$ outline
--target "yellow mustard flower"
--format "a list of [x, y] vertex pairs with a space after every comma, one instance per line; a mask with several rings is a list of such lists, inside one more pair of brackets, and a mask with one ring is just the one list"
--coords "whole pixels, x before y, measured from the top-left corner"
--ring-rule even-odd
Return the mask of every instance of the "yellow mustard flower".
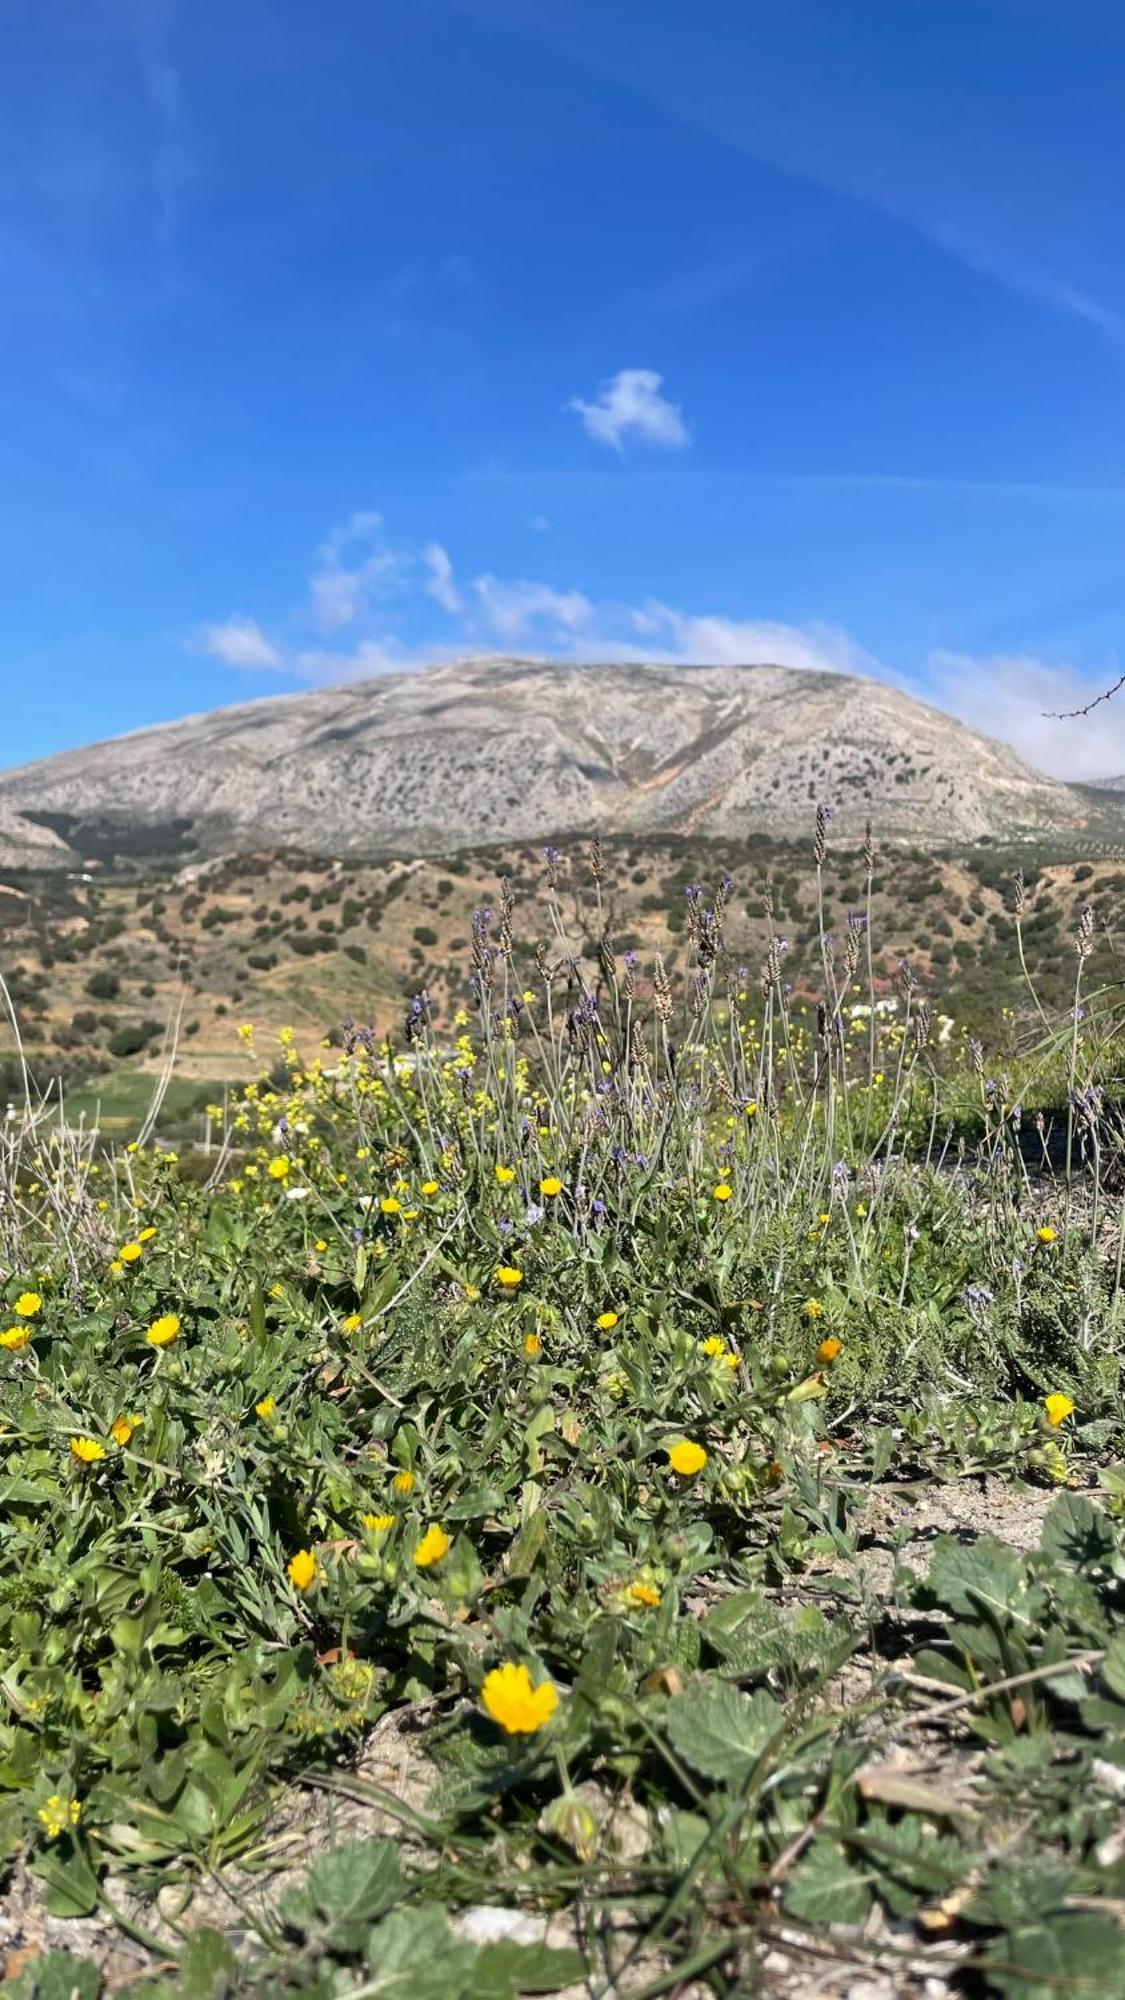
[[438, 1181], [431, 1179], [421, 1183], [420, 1191], [423, 1196], [431, 1197], [439, 1192], [440, 1185]]
[[516, 1170], [508, 1165], [500, 1163], [495, 1166], [494, 1172], [497, 1183], [501, 1185], [508, 1185], [516, 1179]]
[[143, 1247], [139, 1242], [133, 1241], [121, 1246], [118, 1252], [118, 1261], [126, 1265], [138, 1262], [144, 1255]]
[[362, 1524], [366, 1530], [376, 1533], [386, 1533], [394, 1526], [396, 1517], [390, 1513], [380, 1513], [368, 1512], [362, 1518]]
[[110, 1263], [108, 1268], [110, 1275], [116, 1278], [124, 1277], [126, 1268], [125, 1264], [118, 1259], [114, 1259]]
[[542, 1195], [548, 1198], [558, 1196], [563, 1190], [563, 1182], [556, 1176], [548, 1176], [540, 1181], [539, 1188]]
[[178, 1338], [181, 1330], [181, 1319], [176, 1313], [168, 1313], [157, 1318], [149, 1327], [145, 1336], [147, 1343], [158, 1348], [168, 1346]]
[[450, 1539], [446, 1532], [437, 1524], [432, 1524], [414, 1551], [414, 1561], [416, 1566], [424, 1568], [440, 1562], [448, 1552], [451, 1545]]
[[402, 1205], [398, 1198], [392, 1195], [383, 1197], [380, 1202], [380, 1210], [385, 1215], [395, 1215], [401, 1212]]
[[39, 1293], [32, 1291], [25, 1291], [16, 1299], [13, 1309], [17, 1316], [26, 1319], [34, 1318], [40, 1311], [42, 1307], [42, 1299]]
[[523, 1283], [524, 1273], [518, 1267], [502, 1265], [495, 1271], [495, 1280], [502, 1290], [513, 1292]]
[[292, 1584], [299, 1591], [304, 1592], [311, 1588], [320, 1572], [315, 1554], [309, 1550], [303, 1549], [295, 1553], [287, 1565], [287, 1573]]
[[110, 1427], [110, 1434], [116, 1443], [123, 1448], [128, 1445], [140, 1421], [136, 1416], [121, 1414], [116, 1417]]
[[1048, 1422], [1052, 1428], [1056, 1428], [1071, 1416], [1076, 1406], [1072, 1399], [1059, 1391], [1045, 1396], [1044, 1405]]
[[482, 1704], [488, 1715], [508, 1734], [534, 1734], [550, 1720], [558, 1705], [558, 1692], [554, 1682], [547, 1680], [534, 1687], [526, 1665], [508, 1662], [486, 1674], [482, 1687]]
[[705, 1357], [712, 1358], [721, 1358], [725, 1356], [726, 1350], [725, 1343], [720, 1336], [712, 1335], [700, 1343], [700, 1350]]
[[17, 1351], [26, 1347], [31, 1339], [31, 1328], [25, 1324], [12, 1326], [0, 1332], [0, 1349], [11, 1351]]
[[534, 1331], [530, 1331], [525, 1337], [523, 1345], [525, 1354], [534, 1359], [540, 1356], [542, 1349], [542, 1343], [540, 1335]]
[[598, 1316], [595, 1323], [601, 1331], [610, 1331], [618, 1324], [619, 1316], [614, 1310], [607, 1310]]
[[731, 1200], [733, 1191], [731, 1185], [725, 1182], [720, 1182], [712, 1190], [713, 1199], [721, 1203]]
[[823, 1365], [830, 1365], [835, 1362], [842, 1350], [842, 1341], [834, 1336], [827, 1336], [819, 1345], [816, 1351], [817, 1360]]
[[1044, 1225], [1039, 1228], [1036, 1233], [1038, 1241], [1046, 1246], [1057, 1240], [1057, 1232], [1051, 1225]]
[[37, 1817], [50, 1840], [58, 1839], [65, 1832], [77, 1825], [82, 1812], [81, 1803], [72, 1799], [68, 1800], [58, 1793], [51, 1793], [38, 1810]]
[[271, 1394], [266, 1396], [255, 1405], [255, 1413], [262, 1421], [268, 1421], [275, 1416], [277, 1407], [275, 1398]]
[[801, 1310], [806, 1317], [814, 1320], [823, 1317], [826, 1310], [822, 1302], [815, 1298], [809, 1298], [803, 1305]]
[[354, 1312], [345, 1317], [341, 1323], [343, 1331], [350, 1334], [359, 1330], [363, 1325], [362, 1313]]
[[105, 1447], [100, 1441], [84, 1435], [70, 1437], [69, 1444], [70, 1452], [76, 1461], [84, 1465], [97, 1463], [106, 1457]]
[[270, 1160], [267, 1170], [269, 1177], [278, 1181], [282, 1181], [288, 1178], [292, 1170], [292, 1164], [289, 1156], [284, 1154], [277, 1156]]
[[416, 1484], [416, 1475], [411, 1469], [404, 1469], [396, 1474], [392, 1482], [394, 1490], [403, 1495], [408, 1495], [412, 1493]]
[[668, 1448], [668, 1461], [670, 1469], [683, 1477], [693, 1477], [705, 1467], [708, 1461], [708, 1454], [705, 1448], [698, 1443], [687, 1439], [679, 1439]]
[[327, 1240], [322, 1238], [315, 1241], [314, 1246], [316, 1253], [321, 1254], [327, 1251], [329, 1246]]
[[157, 1236], [157, 1230], [155, 1226], [150, 1225], [138, 1232], [137, 1240], [142, 1244], [152, 1240]]

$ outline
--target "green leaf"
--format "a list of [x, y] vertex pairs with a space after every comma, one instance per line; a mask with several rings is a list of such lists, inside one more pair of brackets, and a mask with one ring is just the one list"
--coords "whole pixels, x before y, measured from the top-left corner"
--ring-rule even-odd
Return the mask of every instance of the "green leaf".
[[65, 1950], [52, 1950], [39, 1957], [30, 1969], [33, 1975], [35, 2000], [95, 2000], [101, 1988], [101, 1972], [92, 1960], [77, 1957]]
[[811, 1924], [862, 1924], [870, 1912], [872, 1901], [871, 1883], [876, 1879], [872, 1869], [860, 1871], [853, 1867], [840, 1847], [825, 1838], [816, 1838], [795, 1871], [784, 1894], [785, 1908], [791, 1915]]
[[749, 1697], [727, 1681], [701, 1679], [668, 1701], [667, 1730], [674, 1749], [692, 1768], [704, 1776], [726, 1781], [733, 1787], [743, 1783], [784, 1718], [781, 1708], [761, 1689]]
[[376, 1978], [380, 2000], [465, 2000], [465, 1996], [478, 1994], [475, 1978], [478, 1954], [473, 1944], [457, 1938], [451, 1930], [444, 1910], [432, 1905], [398, 1910], [379, 1924], [367, 1943], [366, 1962]]
[[1067, 1491], [1058, 1496], [1048, 1511], [1043, 1524], [1041, 1539], [1042, 1553], [1055, 1561], [1079, 1569], [1103, 1565], [1114, 1550], [1116, 1538], [1108, 1518], [1083, 1495]]
[[237, 1961], [230, 1946], [220, 1932], [210, 1927], [203, 1927], [191, 1933], [182, 1950], [179, 1967], [179, 1990], [182, 2000], [223, 2000], [235, 1987], [238, 1971]]
[[1025, 1568], [1020, 1556], [1012, 1549], [986, 1536], [967, 1546], [943, 1535], [935, 1544], [928, 1580], [928, 1589], [941, 1605], [956, 1616], [979, 1616], [981, 1601], [1002, 1612], [1013, 1610], [1025, 1592]]
[[586, 1965], [581, 1953], [574, 1949], [549, 1947], [545, 1944], [521, 1944], [513, 1940], [503, 1940], [482, 1948], [479, 1953], [473, 1991], [482, 1995], [500, 1992], [555, 1994], [563, 1988], [580, 1984], [586, 1978]]
[[323, 1855], [310, 1870], [304, 1889], [287, 1901], [286, 1918], [307, 1933], [324, 1924], [333, 1943], [345, 1950], [362, 1949], [370, 1924], [391, 1908], [404, 1891], [396, 1844], [388, 1840], [370, 1838], [349, 1841]]
[[1067, 2000], [1125, 2000], [1125, 1933], [1110, 1913], [1062, 1911], [1045, 1923], [1029, 1925], [1006, 1934], [994, 1946], [986, 1962], [989, 1989], [1007, 2000], [1032, 2000], [1032, 1996], [1067, 1995]]
[[98, 1881], [83, 1850], [75, 1845], [68, 1854], [62, 1847], [48, 1848], [39, 1853], [30, 1864], [32, 1871], [46, 1883], [48, 1888], [47, 1907], [51, 1914], [62, 1917], [83, 1917], [92, 1914], [98, 1903]]

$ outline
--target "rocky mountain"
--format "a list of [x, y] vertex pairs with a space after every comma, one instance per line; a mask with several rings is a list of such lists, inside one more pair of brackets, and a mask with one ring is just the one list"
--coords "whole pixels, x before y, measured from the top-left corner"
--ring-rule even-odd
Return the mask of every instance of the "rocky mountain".
[[255, 701], [144, 730], [0, 774], [0, 859], [13, 866], [73, 864], [112, 847], [197, 855], [287, 847], [338, 855], [436, 854], [500, 839], [533, 840], [593, 829], [733, 836], [755, 830], [782, 836], [806, 832], [817, 801], [832, 805], [841, 834], [858, 839], [869, 815], [881, 837], [939, 844], [1024, 834], [1121, 838], [1125, 825], [1122, 803], [1065, 785], [1030, 768], [1010, 749], [890, 686], [872, 680], [771, 666], [566, 665], [504, 657], [478, 659]]

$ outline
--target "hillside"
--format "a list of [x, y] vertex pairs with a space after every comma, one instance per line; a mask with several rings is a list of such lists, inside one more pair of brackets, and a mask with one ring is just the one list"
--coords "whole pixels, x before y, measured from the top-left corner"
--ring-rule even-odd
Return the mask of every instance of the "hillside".
[[573, 666], [504, 658], [480, 659], [248, 703], [142, 731], [0, 774], [0, 865], [65, 865], [125, 849], [181, 857], [291, 847], [328, 856], [434, 855], [501, 840], [534, 841], [590, 831], [737, 838], [758, 830], [780, 839], [805, 831], [814, 802], [825, 801], [854, 837], [870, 815], [882, 838], [938, 844], [1025, 835], [1115, 839], [1125, 826], [1120, 803], [1036, 773], [1010, 750], [884, 683], [772, 666]]

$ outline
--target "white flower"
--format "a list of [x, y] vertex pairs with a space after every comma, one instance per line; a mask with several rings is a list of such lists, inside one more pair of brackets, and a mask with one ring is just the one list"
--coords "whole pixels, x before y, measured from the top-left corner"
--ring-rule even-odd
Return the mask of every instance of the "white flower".
[[307, 1186], [287, 1188], [285, 1192], [285, 1199], [292, 1201], [302, 1201], [308, 1197], [311, 1191]]

